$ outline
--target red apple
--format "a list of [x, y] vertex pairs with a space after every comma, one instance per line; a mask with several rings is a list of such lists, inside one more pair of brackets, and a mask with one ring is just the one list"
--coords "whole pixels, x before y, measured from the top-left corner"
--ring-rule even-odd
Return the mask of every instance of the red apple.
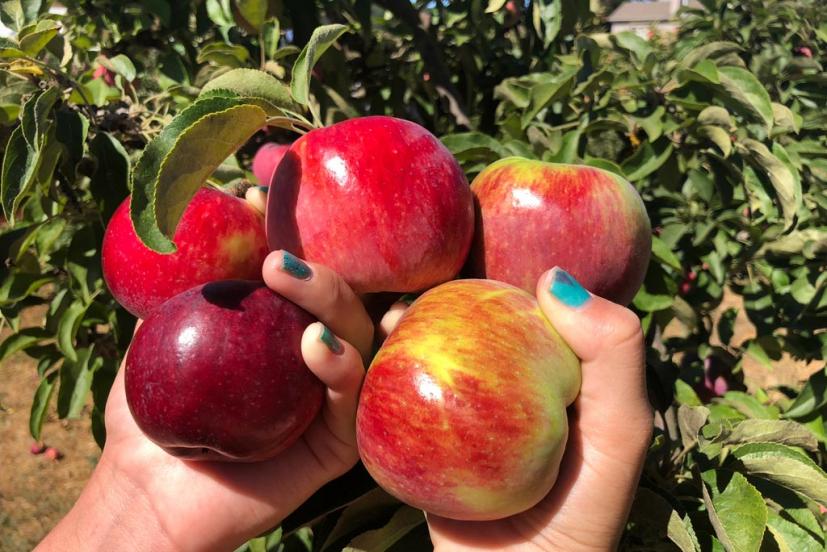
[[129, 214], [129, 197], [118, 208], [107, 226], [102, 247], [103, 275], [108, 286], [116, 300], [134, 315], [144, 318], [163, 301], [187, 289], [206, 282], [224, 279], [261, 279], [261, 267], [267, 252], [266, 239], [262, 216], [243, 200], [211, 188], [202, 188], [195, 195], [187, 207], [175, 232], [174, 241], [179, 249], [173, 254], [156, 253], [145, 246], [135, 234]]
[[538, 276], [551, 267], [559, 266], [571, 274], [591, 292], [624, 305], [631, 301], [642, 283], [647, 269], [651, 247], [651, 228], [643, 202], [633, 186], [617, 175], [594, 167], [550, 163], [511, 156], [496, 162], [482, 171], [470, 186], [477, 202], [478, 216], [477, 230], [469, 258], [469, 275], [505, 281], [533, 293]]
[[381, 347], [368, 370], [360, 397], [357, 415], [357, 442], [364, 465], [380, 486], [404, 502], [437, 515], [464, 520], [489, 520], [507, 517], [532, 507], [549, 492], [555, 482], [568, 433], [566, 407], [575, 399], [580, 387], [580, 367], [578, 359], [544, 316], [533, 296], [508, 284], [487, 280], [457, 280], [438, 286], [416, 300]]
[[289, 149], [289, 145], [270, 143], [266, 143], [258, 149], [253, 159], [252, 166], [252, 171], [260, 185], [269, 186], [273, 175], [281, 160]]
[[146, 319], [135, 334], [126, 359], [126, 394], [129, 407], [138, 425], [147, 436], [171, 454], [193, 460], [258, 461], [274, 456], [297, 440], [318, 413], [325, 387], [307, 368], [301, 356], [300, 343], [303, 330], [315, 320], [309, 313], [270, 290], [262, 282], [229, 280], [206, 284], [186, 291], [165, 302]]
[[358, 292], [405, 292], [422, 290], [451, 279], [458, 273], [466, 257], [473, 233], [474, 217], [472, 197], [464, 175], [454, 157], [430, 132], [415, 123], [384, 116], [373, 116], [353, 119], [309, 132], [294, 143], [278, 167], [268, 198], [267, 215], [267, 237], [271, 249], [286, 249], [303, 258], [324, 264], [335, 270]]
[[114, 86], [115, 82], [115, 74], [103, 66], [99, 64], [95, 69], [92, 76], [93, 79], [102, 79], [109, 86]]

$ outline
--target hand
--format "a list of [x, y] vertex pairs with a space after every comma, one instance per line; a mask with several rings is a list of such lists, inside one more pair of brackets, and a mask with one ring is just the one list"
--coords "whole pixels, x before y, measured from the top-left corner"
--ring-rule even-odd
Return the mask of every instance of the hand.
[[554, 268], [540, 278], [536, 292], [542, 310], [582, 362], [582, 387], [578, 398], [569, 410], [570, 431], [566, 451], [555, 487], [540, 503], [530, 510], [502, 520], [490, 522], [463, 522], [427, 515], [431, 537], [436, 550], [456, 551], [477, 550], [526, 550], [604, 551], [616, 548], [628, 515], [651, 436], [653, 419], [646, 392], [644, 365], [644, 347], [639, 320], [631, 311], [601, 298], [588, 294], [566, 273]]
[[[308, 279], [298, 278], [282, 268], [284, 253], [276, 250], [266, 258], [263, 269], [264, 280], [270, 288], [312, 313], [321, 321], [307, 327], [300, 343], [305, 363], [327, 387], [326, 400], [320, 413], [298, 442], [270, 461], [248, 464], [185, 461], [167, 454], [143, 435], [132, 418], [125, 400], [123, 369], [119, 373], [112, 388], [106, 410], [107, 441], [97, 468], [75, 507], [40, 545], [43, 550], [113, 549], [165, 550], [169, 549], [232, 550], [250, 538], [275, 526], [324, 484], [346, 472], [358, 459], [355, 438], [355, 412], [364, 369], [362, 358], [366, 358], [372, 345], [373, 325], [359, 299], [338, 275], [321, 265], [306, 263], [312, 274]], [[337, 353], [320, 340], [323, 322], [338, 337], [342, 348]]]

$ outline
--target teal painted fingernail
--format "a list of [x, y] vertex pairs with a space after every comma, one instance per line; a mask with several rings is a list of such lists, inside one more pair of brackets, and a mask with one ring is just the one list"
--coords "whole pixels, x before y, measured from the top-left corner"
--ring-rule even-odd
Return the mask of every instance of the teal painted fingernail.
[[405, 294], [400, 297], [398, 301], [410, 305], [416, 300], [418, 296], [417, 294], [409, 293], [410, 294]]
[[257, 185], [256, 187], [261, 191], [267, 194], [269, 190], [269, 186], [263, 185]]
[[567, 272], [561, 268], [556, 267], [553, 272], [551, 285], [549, 291], [555, 298], [564, 304], [571, 307], [579, 307], [586, 303], [591, 297], [589, 293]]
[[308, 280], [312, 275], [312, 270], [306, 263], [294, 255], [284, 250], [282, 258], [282, 263], [281, 268], [292, 277], [303, 280]]
[[338, 355], [344, 353], [344, 347], [339, 339], [333, 333], [327, 326], [323, 325], [323, 328], [320, 336], [320, 340], [326, 345], [331, 352]]

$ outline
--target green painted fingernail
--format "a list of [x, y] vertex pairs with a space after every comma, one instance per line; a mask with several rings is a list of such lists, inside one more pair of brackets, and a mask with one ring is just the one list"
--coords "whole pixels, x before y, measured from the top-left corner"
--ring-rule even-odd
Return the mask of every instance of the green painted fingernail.
[[258, 189], [266, 194], [267, 194], [269, 190], [269, 186], [265, 185], [257, 185], [256, 188], [258, 188]]
[[312, 270], [306, 263], [294, 255], [284, 250], [282, 258], [282, 263], [281, 268], [292, 277], [303, 280], [309, 280], [312, 275]]
[[562, 303], [570, 307], [579, 307], [586, 303], [591, 297], [589, 293], [567, 272], [561, 268], [557, 267], [553, 271], [552, 282], [549, 291], [552, 295]]
[[341, 342], [326, 325], [322, 325], [323, 328], [320, 336], [320, 340], [326, 345], [331, 352], [338, 355], [344, 353], [344, 347]]

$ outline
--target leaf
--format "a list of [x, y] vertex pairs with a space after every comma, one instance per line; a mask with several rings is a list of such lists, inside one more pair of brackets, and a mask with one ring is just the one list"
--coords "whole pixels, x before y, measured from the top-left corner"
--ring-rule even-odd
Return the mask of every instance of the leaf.
[[39, 344], [44, 340], [52, 337], [49, 332], [41, 328], [33, 327], [29, 328], [25, 328], [16, 333], [9, 335], [0, 345], [0, 363], [15, 353]]
[[767, 523], [767, 528], [772, 535], [779, 548], [779, 552], [800, 552], [824, 550], [824, 543], [819, 541], [810, 533], [805, 529], [798, 525], [781, 517], [773, 512], [770, 513]]
[[370, 523], [376, 523], [378, 517], [386, 518], [388, 510], [400, 505], [399, 501], [380, 488], [376, 488], [357, 499], [347, 506], [337, 520], [335, 525], [326, 538], [321, 550], [327, 550], [356, 530]]
[[655, 258], [662, 263], [673, 268], [678, 271], [682, 271], [683, 269], [679, 260], [668, 245], [661, 239], [657, 236], [652, 236], [652, 253]]
[[23, 134], [23, 126], [19, 125], [12, 133], [6, 145], [0, 177], [0, 199], [6, 218], [14, 224], [17, 208], [23, 196], [31, 186], [36, 177], [40, 161], [40, 157], [37, 152], [28, 145]]
[[60, 370], [60, 384], [58, 394], [57, 410], [60, 418], [77, 418], [81, 413], [92, 385], [93, 374], [103, 360], [99, 357], [93, 357], [94, 346], [79, 350], [76, 360], [65, 360]]
[[266, 123], [267, 115], [261, 107], [247, 103], [245, 99], [233, 98], [211, 97], [197, 101], [182, 111], [147, 145], [136, 166], [133, 175], [131, 217], [137, 234], [145, 245], [158, 252], [169, 253], [176, 251], [171, 240], [178, 222], [190, 199], [207, 178], [222, 162]]
[[644, 487], [638, 487], [629, 519], [637, 525], [646, 525], [656, 532], [660, 538], [667, 537], [678, 547], [681, 552], [700, 552], [700, 548], [691, 522], [688, 516], [682, 518], [667, 500], [658, 493]]
[[26, 53], [21, 50], [16, 42], [8, 38], [0, 37], [0, 59], [13, 59], [26, 56]]
[[241, 68], [231, 70], [209, 81], [201, 90], [201, 98], [211, 94], [227, 96], [222, 91], [228, 91], [239, 97], [264, 101], [264, 106], [269, 115], [282, 115], [281, 109], [297, 109], [297, 104], [292, 100], [289, 88], [273, 76], [263, 71], [252, 69]]
[[260, 32], [266, 19], [268, 8], [268, 0], [234, 0], [236, 8], [245, 21], [257, 32]]
[[402, 505], [394, 514], [391, 519], [384, 527], [364, 533], [353, 540], [343, 551], [350, 552], [383, 552], [387, 550], [411, 531], [426, 522], [423, 511]]
[[498, 11], [504, 7], [508, 0], [489, 0], [486, 8], [485, 13], [494, 13]]
[[647, 142], [639, 148], [636, 153], [621, 164], [627, 179], [631, 182], [635, 182], [648, 176], [658, 170], [669, 158], [673, 151], [673, 146], [668, 140], [662, 139], [653, 143]]
[[79, 300], [75, 300], [66, 310], [62, 315], [58, 323], [57, 338], [58, 347], [64, 355], [69, 361], [76, 361], [78, 357], [74, 345], [75, 337], [88, 305]]
[[699, 114], [697, 118], [698, 125], [710, 125], [722, 127], [724, 129], [729, 130], [735, 127], [729, 112], [725, 108], [717, 106], [710, 106], [703, 109]]
[[54, 386], [58, 375], [57, 372], [52, 372], [41, 380], [35, 392], [29, 418], [29, 430], [31, 435], [36, 441], [40, 440], [43, 422], [54, 390]]
[[820, 504], [827, 504], [827, 474], [807, 456], [788, 446], [774, 443], [755, 443], [743, 445], [733, 450], [732, 455], [743, 464], [745, 471], [751, 475], [763, 478], [794, 491]]
[[732, 142], [729, 133], [721, 127], [709, 125], [702, 125], [697, 128], [698, 135], [707, 139], [717, 146], [724, 158], [729, 157], [732, 151]]
[[104, 223], [107, 223], [120, 203], [129, 195], [130, 171], [130, 160], [128, 154], [120, 142], [110, 134], [105, 132], [98, 132], [90, 144], [90, 152], [97, 161], [97, 166], [90, 180], [90, 188], [100, 208]]
[[309, 105], [309, 92], [311, 72], [316, 63], [326, 50], [343, 34], [349, 30], [345, 25], [333, 24], [319, 27], [314, 30], [308, 42], [302, 50], [293, 67], [292, 71], [291, 92], [294, 99], [298, 104], [305, 106]]
[[60, 25], [54, 21], [45, 19], [39, 21], [24, 35], [22, 32], [18, 37], [20, 48], [29, 56], [34, 57], [57, 35], [60, 29]]
[[675, 382], [675, 399], [678, 404], [683, 406], [683, 405], [691, 407], [699, 407], [703, 405], [697, 394], [692, 387], [681, 379], [677, 379]]
[[97, 58], [98, 63], [108, 70], [123, 77], [127, 82], [131, 82], [135, 80], [137, 73], [135, 66], [129, 58], [123, 54], [119, 54], [111, 58], [108, 58], [101, 56]]
[[67, 168], [67, 174], [74, 176], [76, 166], [83, 158], [89, 126], [89, 120], [78, 111], [62, 108], [55, 112], [56, 141], [63, 147], [63, 166]]
[[717, 66], [713, 61], [707, 59], [701, 61], [690, 68], [685, 69], [681, 71], [679, 77], [682, 84], [685, 82], [695, 82], [715, 84], [720, 84], [720, 77]]
[[701, 406], [693, 407], [682, 405], [678, 407], [678, 423], [684, 448], [689, 448], [697, 442], [699, 432], [706, 422], [709, 416], [709, 410], [705, 407]]
[[801, 116], [795, 113], [785, 105], [774, 102], [772, 103], [773, 117], [773, 129], [772, 136], [776, 136], [787, 133], [797, 133], [801, 130], [802, 120]]
[[214, 42], [204, 46], [199, 52], [196, 61], [199, 63], [211, 62], [220, 66], [239, 67], [244, 66], [249, 58], [249, 51], [241, 45], [235, 45], [222, 42]]
[[627, 50], [633, 54], [638, 65], [643, 64], [648, 56], [652, 51], [652, 47], [649, 42], [641, 37], [636, 33], [632, 31], [622, 31], [612, 35], [613, 41], [621, 48]]
[[509, 156], [509, 151], [501, 145], [499, 141], [483, 133], [473, 131], [471, 132], [450, 134], [443, 137], [441, 141], [454, 156], [460, 161], [471, 158], [483, 157], [492, 161]]
[[803, 200], [800, 180], [786, 153], [779, 145], [775, 151], [786, 157], [784, 161], [769, 151], [765, 145], [755, 140], [747, 138], [741, 141], [749, 154], [748, 158], [752, 163], [769, 181], [775, 191], [783, 213], [786, 226], [789, 227], [793, 224], [797, 211], [801, 207]]
[[[261, 31], [265, 55], [267, 59], [273, 60], [275, 57], [277, 52], [280, 39], [280, 21], [276, 18], [271, 18], [265, 22]], [[289, 98], [289, 90], [287, 94]]]
[[692, 67], [702, 60], [711, 58], [713, 59], [742, 51], [742, 47], [733, 42], [720, 41], [716, 41], [703, 45], [692, 50], [683, 58], [682, 63], [685, 67]]
[[774, 118], [771, 100], [768, 93], [756, 76], [747, 70], [737, 67], [728, 66], [719, 68], [721, 86], [725, 92], [722, 99], [734, 109], [739, 111], [746, 117], [762, 123], [768, 131], [772, 128]]
[[[760, 546], [768, 516], [768, 512], [762, 496], [747, 480], [742, 474], [734, 472], [723, 492], [718, 493], [712, 481], [713, 497], [709, 492], [705, 483], [701, 483], [704, 502], [707, 508], [709, 519], [718, 538], [728, 552], [740, 552], [757, 551]], [[713, 479], [709, 472], [705, 472], [704, 480]]]
[[728, 434], [723, 434], [718, 440], [727, 445], [732, 445], [756, 442], [770, 442], [800, 447], [810, 450], [816, 451], [818, 446], [816, 439], [808, 429], [799, 423], [788, 421], [776, 420], [748, 419], [738, 423]]
[[535, 116], [551, 102], [567, 93], [577, 73], [578, 69], [574, 67], [569, 67], [553, 80], [536, 84], [530, 90], [530, 96], [529, 105], [523, 113], [521, 120], [522, 129], [525, 129]]
[[819, 410], [825, 405], [827, 405], [827, 367], [811, 375], [808, 381], [798, 395], [793, 403], [783, 415], [788, 418], [804, 418]]

